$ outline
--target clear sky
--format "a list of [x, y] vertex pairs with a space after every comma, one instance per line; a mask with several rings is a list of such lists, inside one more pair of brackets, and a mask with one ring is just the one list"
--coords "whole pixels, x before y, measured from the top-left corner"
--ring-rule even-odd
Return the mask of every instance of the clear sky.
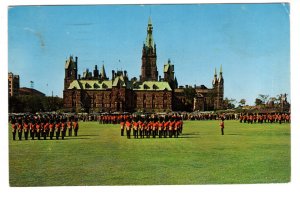
[[64, 65], [66, 58], [70, 55], [78, 56], [79, 65], [78, 74], [82, 74], [85, 69], [93, 70], [95, 64], [99, 67], [104, 63], [107, 74], [111, 79], [111, 69], [120, 69], [127, 70], [130, 78], [139, 77], [141, 64], [142, 46], [146, 38], [146, 32], [149, 15], [151, 16], [153, 27], [153, 35], [157, 48], [157, 63], [159, 75], [163, 76], [162, 67], [170, 58], [175, 66], [175, 72], [179, 85], [204, 85], [211, 89], [215, 67], [218, 71], [222, 63], [225, 88], [225, 97], [233, 98], [238, 101], [243, 98], [247, 100], [246, 104], [252, 105], [259, 94], [267, 94], [273, 96], [286, 92], [290, 101], [290, 43], [289, 4], [274, 3], [276, 4], [203, 4], [181, 5], [116, 5], [84, 6], [18, 6], [9, 8], [8, 15], [8, 71], [20, 75], [21, 87], [30, 87], [30, 81], [34, 81], [34, 88], [43, 92], [47, 95], [53, 94], [62, 97], [64, 74]]

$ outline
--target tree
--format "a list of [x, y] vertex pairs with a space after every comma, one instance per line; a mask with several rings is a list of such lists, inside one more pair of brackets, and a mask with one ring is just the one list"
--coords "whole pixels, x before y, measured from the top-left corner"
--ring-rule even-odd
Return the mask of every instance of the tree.
[[244, 106], [246, 103], [246, 99], [241, 99], [239, 102], [240, 106]]
[[63, 99], [58, 97], [47, 97], [32, 95], [22, 95], [20, 96], [15, 96], [9, 97], [9, 111], [10, 113], [27, 112], [33, 113], [43, 111], [55, 111], [62, 108], [63, 106]]
[[232, 99], [227, 99], [229, 98], [225, 97], [224, 102], [224, 107], [227, 109], [231, 109], [235, 108], [235, 106], [236, 100], [231, 98]]
[[258, 100], [259, 98], [262, 102], [262, 104], [266, 104], [267, 101], [269, 97], [269, 95], [267, 95], [259, 94]]
[[261, 103], [263, 103], [261, 99], [257, 98], [255, 100], [255, 105], [258, 106], [263, 104]]

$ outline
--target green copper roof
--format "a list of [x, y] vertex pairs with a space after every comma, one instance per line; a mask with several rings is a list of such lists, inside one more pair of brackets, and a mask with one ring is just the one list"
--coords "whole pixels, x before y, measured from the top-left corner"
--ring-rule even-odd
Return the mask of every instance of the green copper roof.
[[91, 90], [103, 90], [110, 89], [115, 86], [118, 86], [119, 82], [122, 87], [126, 87], [128, 89], [132, 89], [138, 91], [172, 91], [172, 90], [168, 82], [150, 81], [146, 81], [142, 83], [140, 82], [136, 82], [136, 83], [129, 81], [124, 81], [124, 79], [122, 76], [118, 76], [113, 80], [105, 80], [101, 82], [102, 81], [94, 80], [74, 80], [70, 85], [68, 89], [72, 89]]
[[151, 81], [146, 81], [140, 84], [132, 90], [143, 90], [154, 91], [152, 90], [157, 91], [161, 91], [165, 90], [170, 91], [172, 90], [168, 82]]
[[125, 81], [123, 76], [117, 76], [114, 80], [112, 84], [112, 86], [118, 86], [119, 83], [120, 85], [120, 86], [124, 87], [128, 86], [127, 85]]
[[68, 89], [75, 89], [92, 90], [100, 90], [111, 89], [112, 87], [112, 81], [110, 80], [106, 80], [101, 82], [97, 80], [74, 80], [70, 85]]

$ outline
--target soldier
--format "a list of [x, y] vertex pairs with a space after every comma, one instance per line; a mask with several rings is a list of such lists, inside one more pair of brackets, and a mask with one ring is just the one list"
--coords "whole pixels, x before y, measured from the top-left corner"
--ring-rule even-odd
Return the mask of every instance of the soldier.
[[39, 141], [40, 139], [40, 132], [41, 128], [39, 127], [41, 127], [40, 122], [40, 120], [38, 120], [35, 125], [36, 132], [36, 136], [38, 139]]
[[28, 123], [28, 122], [27, 118], [24, 122], [24, 134], [25, 140], [28, 140], [28, 135], [30, 127]]
[[79, 135], [78, 134], [79, 126], [78, 120], [76, 117], [75, 120], [73, 124], [74, 132], [75, 136]]
[[169, 123], [168, 118], [166, 118], [164, 125], [164, 138], [166, 138], [166, 136], [167, 136], [169, 132], [168, 133], [169, 127], [170, 121]]
[[175, 123], [174, 130], [175, 137], [178, 138], [180, 131], [180, 126], [181, 122], [180, 122], [179, 118], [177, 118]]
[[18, 129], [18, 139], [21, 140], [22, 138], [23, 127], [22, 120], [20, 117], [18, 120], [17, 131]]
[[33, 141], [34, 139], [34, 138], [36, 134], [36, 131], [35, 122], [33, 118], [30, 123], [30, 136]]
[[149, 120], [146, 126], [146, 137], [149, 138], [150, 138], [152, 127], [152, 123], [150, 118], [147, 120]]
[[72, 136], [72, 122], [71, 117], [70, 117], [67, 123], [68, 131], [68, 136]]
[[49, 124], [47, 120], [44, 124], [44, 130], [43, 135], [45, 141], [47, 136], [47, 135], [49, 132]]
[[171, 120], [169, 124], [169, 136], [171, 139], [174, 134], [174, 128], [175, 124], [174, 126], [175, 123], [173, 119], [172, 117]]
[[133, 124], [133, 132], [134, 138], [138, 138], [138, 127], [139, 125], [137, 121], [135, 120], [137, 119], [134, 119]]
[[158, 123], [155, 117], [152, 127], [152, 134], [153, 138], [155, 138], [157, 134], [158, 130]]
[[224, 135], [224, 119], [222, 117], [220, 124], [219, 123], [221, 130], [221, 134]]
[[62, 136], [61, 134], [62, 140], [64, 140], [64, 138], [66, 135], [67, 125], [65, 119], [63, 119], [61, 124], [61, 128]]
[[162, 138], [163, 134], [163, 130], [164, 128], [163, 127], [164, 123], [162, 117], [160, 117], [158, 124], [158, 130], [159, 138]]
[[50, 135], [50, 140], [54, 139], [53, 138], [55, 129], [55, 124], [54, 126], [53, 120], [51, 120], [49, 125]]
[[120, 123], [120, 125], [121, 129], [120, 127], [121, 131], [121, 136], [124, 136], [124, 127], [125, 123], [123, 117]]
[[131, 123], [129, 119], [128, 118], [125, 124], [126, 130], [127, 138], [130, 139], [131, 131]]
[[142, 124], [141, 117], [139, 117], [138, 120], [137, 124], [138, 122], [138, 133], [141, 139], [142, 137], [142, 131], [141, 133]]
[[145, 132], [145, 127], [146, 127], [144, 119], [142, 117], [142, 120], [141, 120], [139, 125], [140, 129], [140, 138], [144, 138]]
[[11, 121], [12, 127], [13, 140], [15, 140], [16, 137], [17, 125], [15, 118], [13, 117]]
[[57, 118], [55, 126], [56, 134], [56, 138], [58, 141], [60, 134], [61, 126], [59, 118], [58, 120]]
[[288, 114], [286, 114], [285, 119], [288, 124], [290, 121], [290, 115]]

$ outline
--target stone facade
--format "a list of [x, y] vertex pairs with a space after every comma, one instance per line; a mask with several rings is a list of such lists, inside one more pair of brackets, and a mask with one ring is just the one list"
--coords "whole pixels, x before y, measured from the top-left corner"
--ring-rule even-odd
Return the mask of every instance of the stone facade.
[[222, 74], [222, 68], [221, 66], [219, 78], [217, 78], [216, 70], [211, 89], [206, 88], [204, 85], [191, 87], [192, 86], [178, 87], [178, 83], [175, 74], [175, 68], [170, 59], [164, 66], [163, 77], [158, 76], [156, 61], [156, 45], [154, 42], [152, 32], [153, 28], [151, 20], [149, 17], [146, 41], [143, 45], [142, 56], [141, 74], [139, 81], [135, 77], [129, 80], [128, 75], [126, 71], [112, 71], [111, 79], [108, 78], [103, 64], [100, 73], [96, 64], [93, 73], [87, 69], [82, 76], [77, 74], [78, 66], [78, 58], [70, 56], [65, 63], [65, 73], [63, 97], [65, 110], [72, 112], [140, 112], [158, 112], [181, 111], [202, 111], [222, 109], [223, 104], [224, 86], [224, 80]]

